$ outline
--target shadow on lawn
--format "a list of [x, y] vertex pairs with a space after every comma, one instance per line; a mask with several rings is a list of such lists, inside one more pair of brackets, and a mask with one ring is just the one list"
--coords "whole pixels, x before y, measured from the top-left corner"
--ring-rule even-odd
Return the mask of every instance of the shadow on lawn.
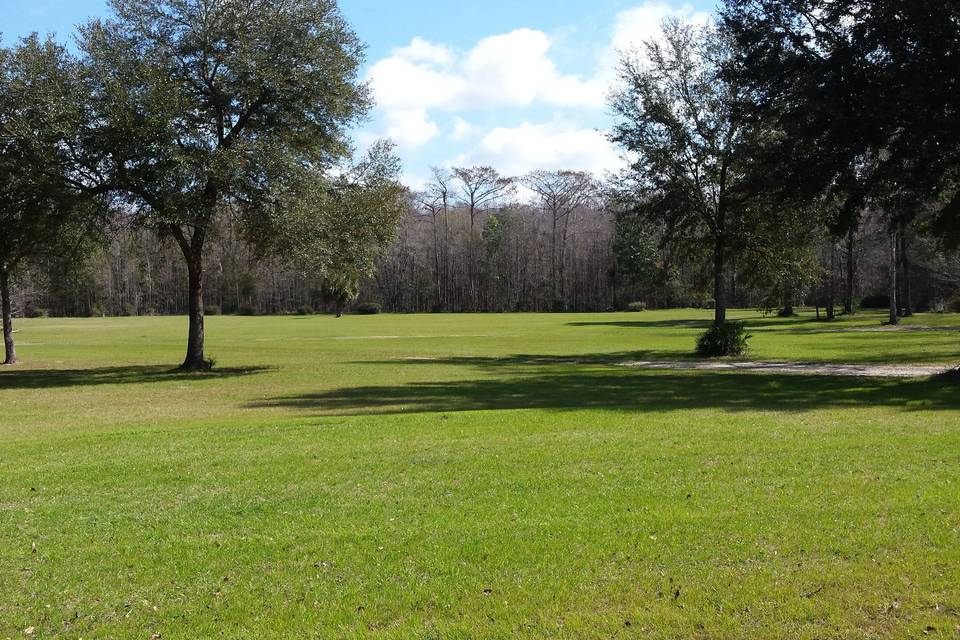
[[648, 412], [684, 409], [715, 409], [729, 411], [805, 411], [827, 408], [875, 406], [915, 410], [954, 410], [960, 408], [960, 398], [955, 385], [941, 380], [914, 380], [692, 371], [643, 371], [626, 368], [591, 368], [580, 363], [546, 359], [542, 356], [518, 356], [514, 358], [463, 358], [430, 360], [423, 364], [475, 365], [489, 375], [479, 379], [421, 382], [399, 385], [370, 386], [272, 398], [248, 406], [252, 408], [293, 408], [321, 415], [348, 414], [378, 414], [536, 408], [562, 410], [593, 409]]
[[165, 366], [127, 366], [125, 367], [109, 367], [77, 370], [42, 369], [16, 369], [0, 370], [0, 390], [9, 389], [40, 389], [79, 386], [89, 386], [131, 384], [146, 384], [168, 382], [184, 382], [202, 380], [210, 380], [248, 376], [272, 370], [270, 367], [216, 368], [212, 371], [201, 373], [184, 372]]
[[[746, 328], [751, 331], [772, 331], [792, 333], [812, 333], [824, 327], [835, 327], [835, 331], [843, 324], [842, 320], [831, 321], [819, 320], [813, 317], [797, 316], [789, 318], [779, 318], [775, 316], [761, 316], [733, 319], [743, 323]], [[591, 321], [570, 322], [567, 326], [580, 327], [605, 327], [642, 329], [659, 328], [694, 329], [707, 330], [712, 324], [712, 318], [699, 319], [651, 320]]]

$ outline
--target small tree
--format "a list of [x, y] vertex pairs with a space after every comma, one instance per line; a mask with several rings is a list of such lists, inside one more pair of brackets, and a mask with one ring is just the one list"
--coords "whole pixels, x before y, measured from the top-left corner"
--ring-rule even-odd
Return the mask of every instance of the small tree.
[[96, 177], [122, 198], [123, 203], [145, 225], [176, 241], [187, 265], [189, 285], [189, 328], [187, 352], [181, 368], [197, 371], [209, 367], [204, 355], [203, 261], [208, 233], [218, 212], [231, 208], [247, 229], [255, 228], [262, 218], [274, 214], [279, 192], [296, 192], [293, 181], [327, 171], [349, 154], [347, 131], [367, 111], [368, 89], [356, 79], [364, 49], [331, 0], [225, 0], [217, 3], [194, 0], [111, 0], [113, 18], [93, 21], [82, 28], [80, 40], [90, 92], [93, 124], [85, 143], [96, 152]]
[[250, 240], [263, 252], [284, 256], [290, 266], [305, 273], [323, 278], [325, 295], [337, 306], [338, 317], [344, 305], [357, 298], [361, 281], [374, 273], [377, 258], [395, 237], [398, 226], [407, 205], [408, 192], [400, 182], [400, 163], [390, 142], [375, 143], [361, 160], [333, 178], [316, 173], [294, 180], [292, 189], [279, 195], [271, 214], [249, 221]]

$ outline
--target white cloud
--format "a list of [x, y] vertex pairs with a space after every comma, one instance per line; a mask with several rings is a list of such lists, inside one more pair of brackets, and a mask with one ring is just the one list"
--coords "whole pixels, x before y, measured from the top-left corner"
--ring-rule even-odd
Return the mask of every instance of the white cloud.
[[386, 135], [401, 145], [409, 147], [416, 147], [424, 145], [436, 137], [439, 131], [438, 125], [429, 119], [425, 109], [400, 109], [386, 112]]
[[519, 29], [509, 33], [484, 38], [465, 54], [458, 55], [448, 48], [416, 37], [408, 46], [394, 50], [391, 56], [377, 62], [370, 69], [369, 76], [378, 105], [387, 111], [396, 109], [431, 108], [454, 111], [540, 104], [585, 107], [602, 107], [604, 94], [588, 80], [560, 73], [548, 55], [552, 44], [548, 35], [539, 30]]
[[596, 130], [554, 123], [550, 124], [538, 124], [525, 123], [513, 128], [495, 128], [484, 136], [476, 148], [458, 157], [453, 164], [462, 165], [490, 165], [508, 175], [521, 175], [536, 169], [558, 170], [563, 169], [591, 171], [598, 175], [621, 166], [622, 162], [616, 150], [606, 138], [604, 133]]
[[466, 140], [477, 135], [479, 129], [461, 117], [457, 116], [454, 120], [452, 130], [450, 135], [451, 140], [458, 142]]
[[[504, 173], [519, 175], [538, 168], [587, 170], [599, 174], [623, 166], [617, 151], [600, 132], [587, 126], [604, 126], [605, 96], [613, 83], [620, 53], [642, 48], [644, 43], [659, 36], [664, 19], [675, 18], [699, 24], [707, 24], [711, 15], [688, 4], [671, 4], [671, 0], [649, 0], [617, 13], [606, 38], [574, 54], [594, 62], [591, 72], [582, 76], [561, 72], [552, 56], [563, 43], [542, 31], [526, 28], [484, 38], [465, 51], [417, 37], [369, 67], [368, 75], [386, 135], [408, 150], [433, 142], [442, 132], [436, 121], [444, 122], [442, 131], [455, 165], [490, 164]], [[507, 110], [512, 119], [520, 111], [524, 124], [482, 129], [469, 120], [496, 121], [497, 110]], [[433, 149], [421, 162], [439, 162]], [[469, 117], [476, 112], [486, 112], [481, 120]]]

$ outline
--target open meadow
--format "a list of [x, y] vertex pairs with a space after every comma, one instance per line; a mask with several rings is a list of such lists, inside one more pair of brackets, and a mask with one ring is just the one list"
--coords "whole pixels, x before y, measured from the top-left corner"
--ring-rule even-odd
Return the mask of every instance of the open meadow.
[[[960, 631], [960, 389], [948, 380], [635, 369], [623, 362], [689, 358], [697, 334], [710, 324], [710, 311], [649, 312], [632, 314], [208, 317], [207, 350], [217, 365], [211, 374], [171, 373], [182, 357], [184, 318], [40, 319], [17, 322], [21, 365], [0, 370], [0, 638], [48, 638], [612, 638], [811, 638], [958, 637]], [[815, 322], [810, 311], [790, 320], [735, 310], [752, 332], [750, 360], [886, 364], [954, 364], [960, 362], [960, 315], [917, 315], [893, 331], [880, 331], [881, 315], [866, 312], [831, 323]]]

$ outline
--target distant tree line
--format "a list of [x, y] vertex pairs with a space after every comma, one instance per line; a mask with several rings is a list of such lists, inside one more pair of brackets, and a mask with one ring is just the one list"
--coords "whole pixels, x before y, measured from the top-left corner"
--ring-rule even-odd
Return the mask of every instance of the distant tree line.
[[[713, 279], [709, 254], [673, 253], [665, 230], [638, 221], [632, 213], [618, 212], [604, 193], [596, 193], [558, 220], [555, 247], [553, 211], [534, 201], [518, 202], [512, 194], [474, 213], [474, 231], [471, 235], [469, 207], [452, 191], [445, 210], [425, 193], [406, 195], [397, 237], [376, 259], [371, 274], [358, 280], [356, 295], [346, 304], [375, 303], [388, 312], [487, 312], [604, 311], [637, 308], [713, 307]], [[102, 316], [185, 314], [190, 306], [183, 283], [187, 274], [174, 241], [158, 241], [151, 231], [129, 225], [113, 228], [106, 239], [83, 252], [81, 260], [37, 260], [14, 279], [12, 304], [17, 315]], [[888, 229], [883, 214], [867, 211], [854, 234], [835, 238], [826, 227], [793, 247], [793, 253], [778, 252], [768, 257], [769, 266], [733, 260], [725, 279], [730, 305], [788, 314], [798, 306], [820, 307], [822, 315], [856, 311], [864, 301], [870, 308], [889, 307]], [[261, 256], [243, 238], [229, 216], [221, 216], [211, 228], [204, 268], [206, 313], [252, 315], [334, 312], [345, 306], [327, 276], [293, 269], [282, 259]], [[898, 312], [901, 316], [917, 311], [960, 311], [960, 260], [927, 231], [921, 219], [900, 229]], [[455, 179], [445, 183], [452, 190], [458, 189]]]

